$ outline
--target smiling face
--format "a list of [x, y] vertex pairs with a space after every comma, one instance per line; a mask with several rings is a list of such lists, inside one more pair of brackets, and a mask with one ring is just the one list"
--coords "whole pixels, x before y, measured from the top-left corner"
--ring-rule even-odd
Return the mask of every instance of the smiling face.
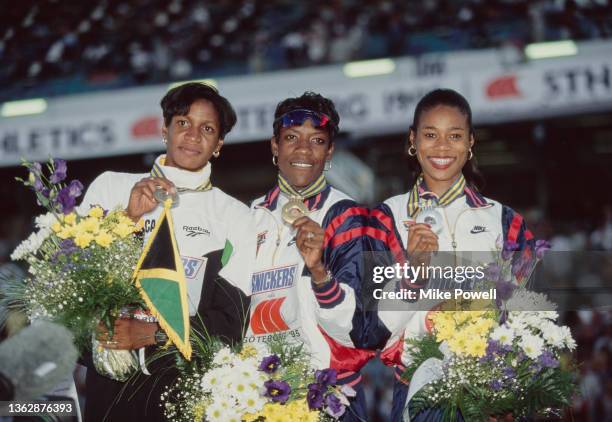
[[409, 146], [413, 144], [417, 151], [416, 156], [423, 171], [425, 180], [429, 188], [435, 191], [439, 190], [443, 192], [454, 182], [461, 172], [468, 158], [470, 149], [474, 142], [473, 136], [470, 131], [467, 117], [458, 108], [444, 105], [439, 105], [421, 113], [416, 131], [411, 130], [409, 137]]
[[308, 186], [312, 183], [322, 174], [326, 161], [331, 160], [334, 148], [328, 132], [325, 128], [318, 128], [313, 125], [311, 120], [307, 120], [300, 126], [293, 126], [280, 129], [279, 138], [273, 137], [271, 141], [272, 154], [278, 157], [278, 166], [281, 173], [293, 187], [299, 190]]
[[196, 171], [206, 166], [214, 151], [220, 151], [223, 141], [220, 137], [220, 124], [218, 114], [212, 103], [206, 100], [198, 100], [192, 103], [187, 114], [173, 116], [169, 125], [162, 128], [162, 133], [167, 142], [166, 160], [165, 165], [192, 171]]

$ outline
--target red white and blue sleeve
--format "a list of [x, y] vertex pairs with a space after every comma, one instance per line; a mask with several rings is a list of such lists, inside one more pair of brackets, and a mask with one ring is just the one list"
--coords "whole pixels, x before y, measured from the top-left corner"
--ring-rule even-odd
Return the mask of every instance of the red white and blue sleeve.
[[331, 206], [323, 219], [322, 226], [325, 231], [323, 257], [323, 261], [333, 278], [323, 285], [311, 285], [318, 305], [317, 319], [321, 328], [336, 341], [346, 346], [360, 348], [364, 347], [370, 322], [368, 321], [369, 315], [364, 309], [362, 287], [366, 277], [365, 256], [373, 247], [383, 251], [384, 244], [382, 240], [383, 232], [369, 226], [370, 210], [350, 200], [342, 200]]

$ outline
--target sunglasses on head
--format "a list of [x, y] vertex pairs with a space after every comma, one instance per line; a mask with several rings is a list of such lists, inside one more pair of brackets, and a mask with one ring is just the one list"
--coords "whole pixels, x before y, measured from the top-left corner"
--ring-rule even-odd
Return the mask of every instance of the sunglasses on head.
[[311, 120], [313, 126], [320, 128], [327, 127], [328, 124], [334, 125], [329, 116], [325, 114], [305, 109], [298, 109], [287, 112], [276, 119], [274, 123], [279, 122], [281, 127], [285, 128], [295, 126], [300, 126], [304, 124], [306, 120]]

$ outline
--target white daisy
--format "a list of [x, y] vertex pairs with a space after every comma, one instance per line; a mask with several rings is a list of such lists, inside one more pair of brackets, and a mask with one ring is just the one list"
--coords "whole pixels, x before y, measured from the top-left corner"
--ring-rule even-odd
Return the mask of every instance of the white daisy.
[[515, 334], [514, 330], [504, 324], [504, 325], [498, 327], [492, 332], [490, 336], [493, 340], [497, 341], [503, 345], [512, 345], [513, 339], [514, 341]]
[[540, 336], [530, 335], [526, 335], [521, 338], [519, 344], [520, 346], [528, 357], [532, 359], [537, 359], [541, 355], [544, 344], [544, 340]]

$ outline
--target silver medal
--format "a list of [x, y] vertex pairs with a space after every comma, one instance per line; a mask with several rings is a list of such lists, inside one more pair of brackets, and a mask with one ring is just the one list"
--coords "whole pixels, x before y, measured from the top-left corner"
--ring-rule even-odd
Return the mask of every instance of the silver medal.
[[154, 191], [153, 195], [156, 200], [161, 204], [163, 205], [164, 204], [166, 200], [170, 198], [172, 201], [172, 205], [175, 206], [179, 203], [178, 202], [179, 198], [177, 193], [170, 193], [160, 187], [159, 187]]
[[442, 220], [443, 218], [441, 214], [437, 209], [438, 207], [429, 206], [421, 207], [416, 219], [416, 223], [421, 223], [428, 224], [433, 232], [437, 234], [441, 233], [442, 227]]

